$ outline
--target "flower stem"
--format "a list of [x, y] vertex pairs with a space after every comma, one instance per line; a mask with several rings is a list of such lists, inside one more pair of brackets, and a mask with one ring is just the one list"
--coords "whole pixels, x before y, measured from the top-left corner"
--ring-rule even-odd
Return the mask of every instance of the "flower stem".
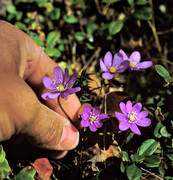
[[75, 123], [73, 121], [66, 112], [62, 106], [60, 102], [60, 96], [58, 96], [58, 104], [61, 109], [65, 115], [74, 127], [78, 130], [79, 130]]

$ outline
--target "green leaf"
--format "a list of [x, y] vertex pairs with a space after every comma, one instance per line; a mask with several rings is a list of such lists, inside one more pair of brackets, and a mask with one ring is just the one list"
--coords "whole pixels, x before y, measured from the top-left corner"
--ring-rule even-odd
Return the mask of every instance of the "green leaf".
[[120, 166], [120, 170], [123, 174], [125, 171], [125, 167], [123, 162], [121, 162]]
[[172, 161], [173, 161], [173, 154], [166, 154], [166, 155], [168, 158], [169, 159]]
[[34, 169], [30, 166], [28, 167], [26, 167], [21, 170], [14, 178], [14, 180], [34, 180], [34, 177], [36, 173], [36, 170]]
[[126, 174], [129, 180], [140, 180], [140, 178], [142, 174], [141, 168], [140, 170], [135, 164], [131, 164], [133, 165], [128, 166], [126, 170]]
[[65, 15], [63, 17], [64, 21], [68, 23], [73, 24], [78, 22], [78, 19], [73, 15], [69, 16]]
[[164, 137], [171, 137], [171, 136], [170, 132], [169, 134], [166, 128], [166, 126], [163, 126], [160, 131], [161, 135]]
[[10, 166], [9, 165], [7, 160], [6, 159], [6, 155], [4, 149], [3, 151], [3, 147], [4, 146], [0, 145], [0, 179], [9, 179], [9, 174], [11, 170]]
[[145, 141], [144, 141], [140, 147], [139, 147], [138, 151], [138, 155], [141, 156], [147, 156], [151, 155], [156, 151], [158, 146], [157, 142], [153, 139], [149, 139]]
[[112, 3], [119, 2], [121, 0], [102, 0], [103, 3]]
[[5, 160], [5, 156], [6, 156], [4, 149], [3, 151], [3, 147], [4, 146], [0, 145], [0, 163], [1, 163]]
[[76, 32], [74, 35], [75, 39], [79, 41], [81, 41], [85, 39], [85, 33], [81, 32]]
[[12, 14], [16, 14], [17, 13], [16, 8], [14, 5], [7, 5], [6, 8], [7, 12]]
[[49, 48], [54, 48], [59, 39], [60, 35], [59, 32], [53, 31], [51, 33], [50, 31], [47, 37], [46, 42]]
[[44, 43], [39, 37], [36, 36], [34, 37], [31, 38], [40, 46], [43, 47], [44, 45]]
[[144, 7], [141, 9], [137, 10], [135, 14], [134, 15], [137, 19], [144, 20], [150, 20], [152, 18], [151, 9], [150, 7]]
[[87, 34], [93, 34], [95, 30], [96, 31], [98, 29], [98, 25], [95, 23], [91, 23], [91, 22], [86, 25], [86, 30]]
[[118, 20], [116, 21], [114, 21], [110, 23], [109, 27], [108, 31], [109, 29], [109, 34], [112, 35], [114, 35], [121, 31], [122, 27], [123, 29], [124, 23], [122, 21]]
[[122, 151], [121, 153], [126, 162], [130, 161], [129, 160], [129, 157], [127, 152], [126, 151]]
[[137, 0], [136, 5], [146, 5], [148, 2], [148, 0]]
[[95, 47], [89, 43], [86, 43], [87, 48], [92, 50], [96, 48]]
[[57, 49], [53, 48], [46, 48], [45, 51], [46, 52], [48, 56], [53, 57], [60, 57], [61, 56], [61, 52]]
[[131, 133], [127, 136], [126, 140], [126, 144], [127, 143], [133, 138], [135, 134], [133, 132], [129, 132]]
[[157, 138], [161, 138], [162, 137], [160, 133], [160, 130], [162, 126], [163, 128], [163, 124], [160, 122], [158, 122], [155, 127], [154, 130], [154, 136]]
[[171, 82], [171, 78], [169, 72], [166, 70], [168, 69], [166, 69], [161, 65], [155, 65], [156, 72], [162, 77], [163, 77], [166, 82]]
[[54, 8], [53, 11], [51, 11], [49, 15], [51, 16], [49, 17], [53, 20], [56, 20], [60, 18], [61, 13], [60, 8]]
[[148, 167], [158, 167], [161, 161], [161, 160], [158, 156], [154, 155], [149, 156], [145, 157], [144, 162], [144, 164]]
[[136, 154], [133, 155], [132, 153], [131, 157], [132, 161], [137, 162], [142, 162], [144, 160], [145, 156], [141, 155], [141, 156], [136, 153]]
[[134, 5], [134, 0], [127, 0], [129, 5], [131, 6]]

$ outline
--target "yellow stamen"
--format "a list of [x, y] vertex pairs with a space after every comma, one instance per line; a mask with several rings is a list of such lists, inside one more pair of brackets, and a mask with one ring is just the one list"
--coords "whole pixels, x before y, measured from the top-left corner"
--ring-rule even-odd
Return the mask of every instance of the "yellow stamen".
[[94, 116], [92, 116], [88, 119], [90, 119], [90, 124], [92, 124], [96, 119], [96, 117]]
[[129, 117], [129, 121], [132, 122], [134, 121], [135, 117], [134, 115], [130, 115]]
[[109, 70], [111, 73], [115, 73], [116, 71], [115, 67], [112, 66]]
[[65, 90], [63, 89], [65, 89], [63, 85], [59, 85], [57, 88], [57, 90], [61, 92]]
[[136, 63], [131, 61], [130, 64], [131, 67], [135, 67]]

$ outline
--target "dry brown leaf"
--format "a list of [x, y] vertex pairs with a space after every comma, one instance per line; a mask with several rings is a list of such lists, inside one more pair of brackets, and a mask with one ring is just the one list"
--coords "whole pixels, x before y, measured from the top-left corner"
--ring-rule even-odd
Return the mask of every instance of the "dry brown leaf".
[[97, 162], [104, 162], [107, 158], [114, 157], [120, 157], [120, 154], [121, 150], [116, 141], [114, 141], [113, 144], [111, 144], [107, 150], [104, 150], [100, 149], [99, 145], [97, 144], [96, 144], [92, 147], [88, 149], [93, 152], [94, 156], [88, 161], [91, 161], [92, 163], [92, 167], [93, 171], [97, 171], [98, 169], [96, 165]]
[[41, 180], [49, 180], [51, 175], [53, 171], [53, 167], [52, 166], [47, 158], [38, 158], [40, 159], [36, 159], [32, 165], [37, 172]]
[[121, 101], [122, 101], [128, 98], [127, 94], [123, 92], [112, 92], [108, 94], [107, 93], [106, 104], [108, 114], [113, 115], [111, 116], [115, 116], [115, 112], [118, 111], [120, 111], [119, 105]]
[[103, 96], [104, 94], [104, 88], [101, 88], [101, 82], [100, 81], [95, 74], [92, 74], [88, 76], [90, 77], [88, 78], [92, 79], [88, 81], [88, 86], [91, 91], [95, 93], [99, 96]]

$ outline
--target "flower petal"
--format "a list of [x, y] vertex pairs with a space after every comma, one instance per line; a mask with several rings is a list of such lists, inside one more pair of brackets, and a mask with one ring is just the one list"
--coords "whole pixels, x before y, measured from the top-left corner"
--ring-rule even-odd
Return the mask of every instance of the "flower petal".
[[77, 77], [77, 73], [74, 73], [70, 78], [69, 82], [68, 83], [68, 87], [71, 87], [75, 82]]
[[115, 67], [122, 63], [123, 61], [123, 57], [121, 53], [116, 53], [113, 58], [113, 65], [112, 63], [113, 67]]
[[62, 92], [61, 93], [61, 97], [64, 98], [65, 98], [70, 94], [70, 90], [68, 89]]
[[141, 133], [139, 129], [135, 123], [132, 123], [130, 126], [131, 131], [138, 135], [141, 135]]
[[44, 86], [48, 89], [51, 90], [57, 89], [56, 88], [56, 86], [52, 79], [47, 76], [44, 76], [42, 81], [43, 81]]
[[100, 120], [105, 119], [109, 118], [108, 117], [108, 115], [106, 114], [100, 114], [99, 117]]
[[96, 127], [97, 128], [101, 128], [103, 125], [104, 124], [100, 121], [99, 121], [95, 123], [94, 123]]
[[126, 107], [125, 103], [121, 102], [119, 105], [121, 110], [124, 114], [127, 114], [128, 113]]
[[92, 132], [96, 132], [97, 130], [96, 126], [93, 124], [89, 126], [89, 128]]
[[81, 117], [83, 120], [88, 121], [86, 120], [90, 121], [89, 120], [90, 115], [86, 112], [82, 112]]
[[88, 104], [87, 103], [84, 107], [84, 111], [87, 113], [90, 113], [92, 109], [90, 105]]
[[132, 62], [138, 62], [136, 63], [140, 62], [141, 58], [141, 56], [140, 52], [136, 51], [132, 52], [132, 54], [130, 56], [130, 60], [134, 61]]
[[54, 99], [58, 97], [60, 94], [60, 93], [56, 91], [54, 92], [47, 92], [41, 95], [42, 98], [46, 100]]
[[141, 111], [138, 115], [138, 119], [144, 118], [148, 116], [148, 112], [146, 111]]
[[142, 62], [138, 64], [137, 63], [137, 67], [141, 69], [145, 69], [151, 67], [153, 65], [152, 61], [146, 61]]
[[119, 129], [122, 131], [123, 131], [127, 130], [130, 126], [130, 124], [126, 121], [120, 121], [119, 125]]
[[105, 72], [109, 70], [107, 68], [101, 59], [100, 61], [100, 66], [101, 70]]
[[119, 66], [118, 65], [117, 72], [121, 73], [125, 71], [129, 66], [129, 61], [125, 61], [127, 60], [123, 61]]
[[107, 80], [109, 80], [113, 78], [114, 76], [115, 75], [108, 72], [106, 72], [102, 74], [102, 77]]
[[54, 68], [54, 74], [53, 75], [55, 80], [57, 84], [62, 84], [63, 82], [63, 73], [62, 69], [58, 66]]
[[104, 58], [104, 62], [105, 66], [109, 69], [112, 65], [112, 56], [111, 52], [108, 51], [105, 55]]
[[127, 101], [126, 106], [127, 111], [128, 113], [132, 111], [132, 103], [129, 99], [129, 101]]
[[142, 127], [146, 127], [150, 126], [151, 122], [152, 121], [148, 118], [141, 118], [143, 119], [139, 119], [136, 123], [138, 125]]
[[95, 116], [96, 114], [96, 116], [100, 114], [100, 110], [99, 107], [95, 107], [93, 110], [93, 115]]
[[119, 53], [121, 53], [123, 57], [123, 60], [128, 60], [128, 57], [125, 52], [121, 49], [120, 48]]
[[75, 87], [77, 88], [69, 88], [68, 90], [70, 95], [71, 94], [81, 91], [80, 90], [82, 89], [79, 87]]
[[87, 127], [90, 126], [90, 122], [86, 120], [81, 120], [81, 124], [83, 127]]
[[138, 102], [138, 103], [135, 104], [132, 108], [132, 112], [136, 112], [139, 113], [140, 112], [142, 108], [142, 104]]
[[126, 123], [127, 119], [127, 116], [121, 113], [117, 112], [115, 112], [115, 115], [117, 119], [121, 121], [125, 121]]
[[64, 85], [66, 85], [69, 80], [69, 71], [66, 67], [65, 69], [64, 78]]

